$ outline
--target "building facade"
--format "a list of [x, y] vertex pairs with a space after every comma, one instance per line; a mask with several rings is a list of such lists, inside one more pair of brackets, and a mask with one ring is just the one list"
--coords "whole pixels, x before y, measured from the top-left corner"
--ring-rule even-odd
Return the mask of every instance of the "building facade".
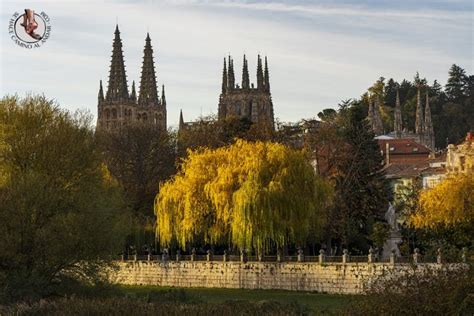
[[264, 123], [274, 126], [274, 115], [272, 99], [270, 90], [269, 73], [267, 57], [265, 57], [265, 65], [263, 69], [261, 56], [259, 55], [257, 61], [257, 83], [256, 87], [250, 83], [248, 67], [248, 63], [245, 54], [243, 60], [242, 79], [241, 86], [235, 83], [235, 78], [233, 60], [229, 55], [227, 62], [224, 57], [224, 62], [222, 80], [222, 90], [219, 98], [218, 113], [218, 119], [221, 120], [231, 116], [243, 118], [247, 118], [253, 123]]
[[120, 36], [120, 32], [117, 25], [115, 31], [107, 92], [104, 97], [104, 92], [101, 79], [99, 88], [98, 101], [98, 112], [97, 129], [112, 130], [129, 123], [138, 123], [149, 124], [161, 129], [167, 129], [166, 116], [166, 100], [165, 96], [164, 85], [162, 86], [161, 99], [158, 92], [153, 56], [153, 51], [149, 34], [148, 33], [145, 40], [144, 55], [138, 96], [135, 87], [135, 82], [132, 83], [131, 92], [129, 92], [122, 47], [122, 42]]
[[[426, 91], [425, 106], [422, 106], [421, 95], [421, 87], [419, 87], [417, 93], [417, 98], [416, 117], [414, 129], [410, 129], [405, 126], [404, 128], [402, 121], [402, 114], [399, 93], [397, 90], [396, 98], [396, 102], [394, 110], [394, 129], [395, 130], [385, 135], [392, 138], [403, 139], [412, 139], [416, 142], [425, 146], [432, 151], [435, 151], [435, 137], [431, 114], [428, 91]], [[369, 103], [368, 118], [370, 125], [376, 136], [379, 136], [384, 134], [383, 126], [380, 111], [380, 105], [377, 97], [370, 99], [369, 97]]]

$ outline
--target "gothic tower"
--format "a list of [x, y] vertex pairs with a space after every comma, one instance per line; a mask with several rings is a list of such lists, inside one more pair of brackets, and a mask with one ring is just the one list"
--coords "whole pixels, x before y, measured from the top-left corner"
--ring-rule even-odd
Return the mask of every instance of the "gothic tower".
[[380, 111], [379, 99], [377, 95], [375, 97], [373, 111], [374, 124], [373, 127], [374, 133], [377, 135], [382, 135], [384, 131], [383, 126], [383, 124]]
[[268, 62], [265, 56], [265, 70], [263, 69], [261, 56], [258, 54], [257, 63], [257, 87], [250, 83], [248, 67], [248, 63], [245, 54], [243, 58], [242, 78], [241, 87], [235, 84], [235, 78], [233, 60], [231, 56], [228, 57], [227, 63], [224, 57], [224, 62], [222, 82], [222, 90], [219, 98], [218, 115], [219, 120], [234, 116], [242, 118], [246, 117], [254, 123], [261, 123], [270, 124], [273, 128], [274, 120], [273, 105], [270, 90]]
[[402, 136], [402, 131], [403, 129], [402, 122], [401, 107], [399, 94], [399, 90], [397, 88], [396, 97], [396, 101], [394, 113], [394, 126], [395, 134], [397, 138], [401, 138]]
[[435, 149], [434, 138], [434, 131], [432, 122], [431, 117], [431, 112], [430, 108], [428, 91], [426, 91], [426, 103], [425, 107], [424, 128], [424, 144], [433, 151]]
[[423, 143], [423, 138], [424, 140], [423, 133], [424, 135], [423, 120], [423, 109], [421, 103], [421, 96], [420, 87], [418, 87], [417, 94], [416, 118], [415, 121], [415, 134], [419, 136], [420, 139], [420, 143]]
[[164, 98], [164, 87], [163, 85], [162, 100], [159, 99], [157, 88], [151, 41], [148, 33], [145, 42], [144, 54], [139, 94], [137, 98], [135, 83], [133, 80], [131, 93], [129, 94], [122, 47], [122, 42], [120, 36], [120, 32], [117, 25], [115, 31], [107, 92], [105, 98], [103, 92], [102, 81], [100, 81], [98, 100], [98, 115], [97, 128], [111, 130], [118, 128], [123, 125], [132, 122], [141, 122], [146, 124], [150, 124], [166, 130], [166, 102]]

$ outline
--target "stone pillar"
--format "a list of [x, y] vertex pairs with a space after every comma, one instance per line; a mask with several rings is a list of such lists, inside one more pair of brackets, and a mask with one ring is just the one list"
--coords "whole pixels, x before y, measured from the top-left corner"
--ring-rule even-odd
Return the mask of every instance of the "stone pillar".
[[240, 256], [240, 261], [245, 263], [246, 261], [247, 263], [247, 258], [245, 249], [241, 249]]
[[121, 261], [125, 261], [125, 256], [122, 252], [121, 257]]
[[276, 258], [277, 262], [282, 262], [282, 253], [280, 249], [278, 249], [277, 252]]
[[373, 263], [375, 260], [374, 250], [371, 246], [369, 249], [368, 259], [368, 263]]
[[396, 262], [396, 250], [394, 249], [392, 249], [390, 256], [390, 264], [395, 264]]
[[206, 257], [207, 261], [212, 261], [212, 259], [213, 259], [211, 250], [207, 250], [207, 255]]
[[259, 262], [262, 262], [263, 260], [263, 252], [258, 252], [257, 258]]
[[304, 262], [304, 253], [302, 249], [300, 248], [299, 247], [297, 254], [297, 261], [300, 262]]
[[162, 261], [164, 262], [168, 261], [169, 257], [168, 256], [168, 250], [166, 247], [163, 251], [162, 256]]
[[440, 248], [438, 248], [437, 253], [437, 263], [440, 264], [443, 262], [442, 253], [442, 249]]
[[344, 264], [349, 262], [350, 261], [349, 254], [347, 249], [344, 249], [343, 252], [342, 259], [342, 263], [344, 263]]
[[138, 258], [137, 259], [137, 255], [136, 252], [133, 256], [133, 261], [135, 261], [136, 262]]
[[196, 259], [196, 249], [194, 248], [192, 248], [191, 253], [191, 261], [195, 261]]
[[223, 257], [223, 262], [227, 262], [228, 260], [228, 255], [226, 250], [224, 250]]
[[176, 253], [176, 262], [179, 262], [181, 259], [181, 254], [179, 248]]
[[326, 258], [325, 252], [322, 248], [319, 252], [319, 263], [321, 264], [325, 262], [326, 260], [325, 256]]
[[464, 247], [462, 249], [461, 257], [461, 261], [464, 263], [468, 262], [467, 261], [467, 249], [468, 248]]
[[151, 261], [151, 254], [152, 253], [148, 252], [147, 257], [147, 261]]
[[419, 262], [420, 257], [419, 250], [420, 249], [416, 248], [414, 250], [413, 258], [413, 262], [414, 264], [418, 264]]

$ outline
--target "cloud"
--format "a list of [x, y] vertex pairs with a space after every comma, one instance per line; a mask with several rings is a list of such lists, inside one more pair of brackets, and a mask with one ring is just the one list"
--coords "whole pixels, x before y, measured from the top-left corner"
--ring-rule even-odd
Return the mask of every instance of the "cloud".
[[[158, 83], [166, 85], [169, 124], [177, 124], [180, 107], [184, 110], [185, 120], [193, 119], [210, 111], [216, 112], [220, 87], [222, 59], [229, 52], [234, 54], [239, 82], [242, 55], [246, 52], [250, 63], [251, 81], [255, 81], [256, 54], [260, 53], [269, 55], [271, 83], [276, 116], [285, 121], [295, 121], [304, 117], [314, 117], [323, 108], [336, 106], [340, 100], [358, 96], [380, 76], [411, 79], [417, 70], [431, 81], [437, 79], [443, 82], [452, 63], [458, 63], [472, 74], [472, 31], [468, 11], [459, 11], [464, 2], [447, 9], [438, 6], [428, 9], [417, 1], [417, 6], [404, 9], [376, 1], [359, 4], [328, 1], [317, 5], [310, 1], [251, 2], [247, 1], [111, 1], [68, 2], [48, 0], [33, 3], [51, 16], [53, 29], [51, 38], [41, 49], [30, 51], [16, 47], [3, 31], [0, 51], [2, 66], [1, 94], [26, 91], [43, 92], [57, 99], [63, 105], [73, 109], [85, 107], [95, 114], [99, 79], [107, 82], [114, 27], [117, 19], [120, 25], [129, 82], [139, 80], [144, 41], [147, 30], [150, 32], [155, 53]], [[26, 6], [33, 6], [30, 2], [7, 2], [2, 10], [1, 25], [9, 18], [9, 14]]]

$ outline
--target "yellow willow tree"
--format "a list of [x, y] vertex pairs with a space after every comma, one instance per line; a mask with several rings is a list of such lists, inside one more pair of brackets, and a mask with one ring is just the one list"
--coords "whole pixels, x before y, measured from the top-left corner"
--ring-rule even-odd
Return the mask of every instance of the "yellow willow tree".
[[458, 174], [450, 176], [432, 189], [424, 190], [420, 193], [419, 204], [419, 211], [411, 216], [411, 223], [417, 228], [426, 228], [430, 229], [442, 226], [468, 225], [474, 229], [474, 174]]
[[260, 252], [272, 245], [280, 247], [290, 243], [304, 243], [309, 231], [321, 230], [326, 218], [326, 209], [332, 198], [332, 185], [316, 175], [304, 152], [291, 149], [281, 144], [268, 142], [249, 142], [238, 139], [235, 144], [217, 149], [204, 149], [190, 151], [179, 172], [173, 179], [163, 184], [155, 200], [155, 213], [157, 218], [156, 235], [162, 246], [168, 245], [175, 239], [183, 249], [190, 243], [201, 241], [212, 244], [229, 243], [240, 248], [255, 248]]

